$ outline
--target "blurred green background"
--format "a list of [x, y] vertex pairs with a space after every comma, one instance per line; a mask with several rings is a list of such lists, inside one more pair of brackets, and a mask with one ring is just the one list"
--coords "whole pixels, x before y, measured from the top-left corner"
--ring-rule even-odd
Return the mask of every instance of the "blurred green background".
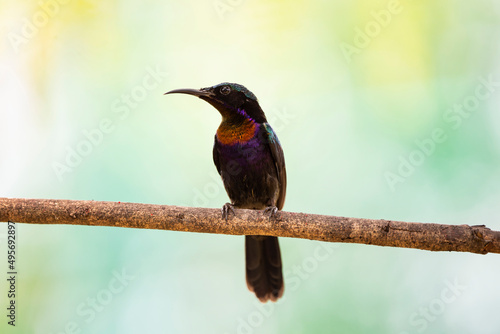
[[[452, 224], [484, 224], [499, 231], [500, 169], [500, 7], [496, 1], [293, 1], [115, 1], [45, 0], [1, 3], [0, 79], [0, 197], [98, 200], [212, 207], [219, 207], [228, 200], [212, 161], [213, 137], [221, 116], [206, 102], [188, 96], [162, 96], [164, 92], [177, 88], [200, 88], [227, 81], [246, 85], [259, 99], [284, 148], [289, 178], [285, 210], [344, 216]], [[276, 304], [261, 305], [245, 285], [243, 237], [98, 227], [18, 225], [18, 311], [16, 328], [6, 325], [7, 281], [0, 279], [1, 333], [366, 333], [499, 333], [498, 309], [500, 268], [498, 255], [443, 253], [350, 244], [330, 245], [308, 240], [281, 239], [286, 285], [284, 299]], [[6, 276], [6, 223], [0, 226], [0, 267]]]

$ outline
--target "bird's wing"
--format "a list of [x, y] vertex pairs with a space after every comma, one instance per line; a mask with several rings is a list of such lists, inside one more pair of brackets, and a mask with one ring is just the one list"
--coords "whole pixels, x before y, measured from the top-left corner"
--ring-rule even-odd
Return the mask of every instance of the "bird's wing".
[[266, 132], [267, 138], [267, 143], [274, 161], [277, 173], [280, 190], [279, 195], [276, 206], [280, 210], [283, 208], [285, 200], [286, 194], [287, 179], [286, 174], [286, 170], [283, 150], [280, 143], [278, 138], [275, 133], [271, 127], [268, 123], [263, 123]]
[[213, 160], [217, 170], [219, 174], [220, 176], [221, 174], [221, 169], [219, 156], [219, 152], [217, 148], [217, 137], [215, 136], [214, 144], [213, 149]]

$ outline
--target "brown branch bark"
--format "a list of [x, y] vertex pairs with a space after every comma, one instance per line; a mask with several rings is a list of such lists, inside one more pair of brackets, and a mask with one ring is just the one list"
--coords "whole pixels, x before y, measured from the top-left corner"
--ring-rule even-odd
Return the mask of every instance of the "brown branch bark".
[[237, 209], [236, 215], [227, 220], [222, 219], [220, 209], [199, 208], [130, 203], [68, 200], [20, 199], [0, 198], [0, 221], [36, 224], [62, 224], [140, 228], [192, 232], [238, 235], [265, 235], [308, 239], [333, 242], [358, 243], [382, 246], [413, 248], [434, 251], [454, 251], [484, 254], [489, 253], [500, 253], [500, 232], [491, 230], [485, 226], [449, 225], [354, 218], [287, 212], [281, 211], [276, 220], [270, 220], [260, 211]]

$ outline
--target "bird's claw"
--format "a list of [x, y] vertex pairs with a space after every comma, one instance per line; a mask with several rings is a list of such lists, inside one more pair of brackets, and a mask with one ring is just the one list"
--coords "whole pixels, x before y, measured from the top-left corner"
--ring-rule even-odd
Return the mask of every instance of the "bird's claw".
[[233, 205], [230, 203], [225, 203], [222, 208], [221, 210], [222, 216], [223, 219], [227, 220], [230, 212], [234, 215], [235, 215], [234, 205]]
[[263, 213], [266, 215], [268, 215], [269, 219], [275, 219], [277, 217], [278, 209], [276, 206], [270, 206], [265, 209], [264, 209]]

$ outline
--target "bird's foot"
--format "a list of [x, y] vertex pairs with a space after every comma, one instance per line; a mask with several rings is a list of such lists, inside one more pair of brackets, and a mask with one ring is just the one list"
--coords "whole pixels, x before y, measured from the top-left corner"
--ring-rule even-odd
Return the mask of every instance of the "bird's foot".
[[263, 210], [264, 215], [267, 215], [271, 221], [271, 219], [276, 219], [278, 215], [278, 208], [275, 206], [270, 206]]
[[223, 219], [227, 220], [230, 212], [234, 215], [235, 215], [234, 205], [230, 203], [225, 203], [222, 208], [221, 210], [222, 216]]

